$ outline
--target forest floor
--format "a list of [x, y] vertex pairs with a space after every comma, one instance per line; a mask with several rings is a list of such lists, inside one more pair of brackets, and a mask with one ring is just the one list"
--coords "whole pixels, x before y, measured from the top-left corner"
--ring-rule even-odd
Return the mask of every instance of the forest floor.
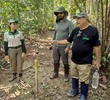
[[[33, 41], [27, 40], [26, 42], [27, 52], [27, 56], [24, 62], [23, 69], [23, 78], [24, 82], [19, 83], [17, 79], [15, 81], [11, 82], [9, 82], [9, 78], [11, 77], [10, 64], [7, 64], [0, 69], [0, 100], [79, 100], [79, 95], [73, 98], [68, 98], [66, 94], [67, 92], [71, 90], [71, 77], [70, 79], [68, 82], [64, 82], [63, 80], [64, 70], [62, 65], [61, 63], [59, 77], [55, 79], [51, 80], [49, 77], [51, 73], [52, 75], [53, 69], [53, 63], [52, 54], [52, 50], [48, 50], [51, 45], [49, 41], [53, 38], [52, 37], [53, 32], [49, 32], [49, 34], [41, 37], [36, 41], [31, 40]], [[110, 80], [108, 77], [108, 81], [106, 84], [100, 81], [100, 82], [102, 86], [99, 86], [97, 90], [92, 89], [91, 85], [91, 81], [89, 87], [88, 100], [110, 100]], [[38, 61], [38, 93], [35, 92], [36, 88], [35, 81], [35, 71], [34, 60], [37, 59]], [[39, 51], [39, 53], [37, 55], [36, 51], [37, 52]], [[38, 46], [39, 48], [39, 50], [38, 51]], [[69, 75], [71, 76], [71, 74]], [[106, 90], [105, 88], [106, 86]], [[70, 69], [71, 71], [71, 68]]]

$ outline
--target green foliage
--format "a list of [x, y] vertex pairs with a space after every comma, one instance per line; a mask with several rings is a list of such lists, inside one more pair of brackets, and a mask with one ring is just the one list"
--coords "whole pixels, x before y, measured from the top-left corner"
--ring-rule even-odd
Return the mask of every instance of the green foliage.
[[[13, 18], [19, 21], [20, 26], [19, 28], [27, 33], [32, 33], [36, 31], [36, 34], [38, 34], [39, 30], [43, 29], [54, 28], [55, 28], [55, 16], [53, 12], [60, 6], [64, 6], [69, 13], [69, 18], [73, 19], [71, 17], [80, 11], [84, 11], [88, 12], [90, 16], [89, 16], [92, 20], [93, 24], [99, 27], [100, 27], [101, 23], [98, 22], [101, 22], [101, 17], [99, 19], [98, 16], [101, 16], [101, 6], [99, 1], [97, 0], [78, 0], [0, 0], [0, 32], [4, 32], [7, 28], [7, 23], [10, 18]], [[106, 0], [103, 1], [104, 5], [104, 11], [105, 9]]]
[[108, 65], [109, 61], [109, 57], [108, 56], [104, 56], [101, 58], [101, 62], [102, 66], [107, 67], [109, 67], [105, 65]]

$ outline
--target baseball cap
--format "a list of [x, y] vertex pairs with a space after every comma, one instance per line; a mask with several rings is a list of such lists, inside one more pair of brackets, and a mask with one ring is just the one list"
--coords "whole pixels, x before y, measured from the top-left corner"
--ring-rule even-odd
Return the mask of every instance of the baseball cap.
[[87, 13], [82, 12], [78, 14], [72, 17], [74, 18], [72, 19], [81, 18], [79, 17], [86, 18], [88, 22], [90, 22], [89, 18], [87, 14]]
[[17, 23], [19, 22], [13, 19], [10, 19], [9, 21], [9, 25], [11, 23]]

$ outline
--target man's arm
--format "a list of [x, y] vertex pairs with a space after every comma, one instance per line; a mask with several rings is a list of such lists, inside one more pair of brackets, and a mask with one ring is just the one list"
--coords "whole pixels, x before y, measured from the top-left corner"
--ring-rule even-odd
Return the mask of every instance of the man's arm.
[[66, 39], [64, 40], [54, 40], [53, 39], [52, 44], [69, 44], [69, 43]]
[[98, 68], [99, 70], [101, 59], [101, 46], [94, 46], [95, 53], [96, 57], [96, 68]]

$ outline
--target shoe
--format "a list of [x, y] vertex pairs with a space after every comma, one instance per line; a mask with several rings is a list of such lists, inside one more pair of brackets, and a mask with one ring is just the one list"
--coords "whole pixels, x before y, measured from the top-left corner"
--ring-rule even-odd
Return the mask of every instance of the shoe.
[[88, 84], [84, 83], [86, 82], [81, 82], [81, 91], [80, 100], [86, 100], [88, 93]]
[[58, 74], [54, 73], [50, 76], [50, 79], [53, 79], [58, 77]]
[[86, 100], [85, 96], [81, 94], [80, 96], [80, 100]]
[[50, 79], [53, 79], [58, 77], [59, 69], [59, 63], [54, 63], [54, 72], [53, 73], [50, 77]]
[[14, 81], [17, 77], [13, 76], [9, 81], [10, 82]]
[[73, 93], [71, 92], [73, 91], [69, 92], [66, 94], [68, 98], [69, 97], [74, 97], [78, 95], [78, 93]]
[[68, 82], [69, 80], [68, 74], [67, 77], [65, 74], [64, 78], [64, 82]]
[[17, 77], [15, 72], [14, 74], [13, 72], [13, 75], [9, 81], [10, 82], [14, 81]]
[[79, 90], [78, 79], [72, 78], [72, 88], [71, 92], [68, 92], [67, 95], [69, 97], [74, 97], [78, 95], [79, 94]]
[[69, 80], [68, 76], [67, 78], [64, 78], [64, 82], [68, 82]]
[[18, 82], [23, 83], [25, 83], [23, 79], [23, 77], [18, 77]]

